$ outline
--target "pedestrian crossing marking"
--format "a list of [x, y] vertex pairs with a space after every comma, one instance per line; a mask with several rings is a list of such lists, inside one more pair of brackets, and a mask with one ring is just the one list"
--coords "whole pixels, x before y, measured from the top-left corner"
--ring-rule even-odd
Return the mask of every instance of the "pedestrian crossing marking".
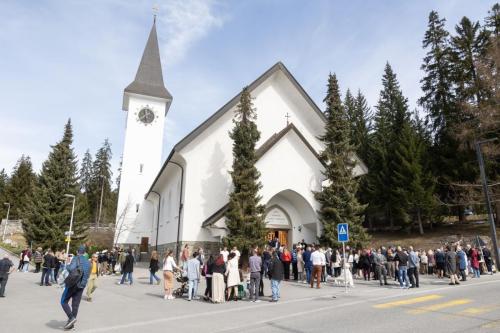
[[454, 300], [442, 303], [434, 304], [429, 306], [417, 308], [418, 309], [408, 311], [408, 313], [413, 314], [420, 314], [428, 312], [436, 311], [441, 310], [446, 308], [458, 306], [470, 303], [473, 301], [469, 299], [456, 299], [458, 300]]
[[397, 301], [386, 303], [374, 305], [375, 308], [382, 309], [390, 308], [400, 306], [421, 303], [438, 299], [442, 298], [444, 296], [438, 295], [426, 295], [428, 296], [424, 296]]
[[477, 307], [473, 307], [467, 308], [460, 312], [460, 314], [469, 315], [473, 315], [485, 313], [490, 312], [499, 307], [498, 305], [488, 305], [490, 306]]

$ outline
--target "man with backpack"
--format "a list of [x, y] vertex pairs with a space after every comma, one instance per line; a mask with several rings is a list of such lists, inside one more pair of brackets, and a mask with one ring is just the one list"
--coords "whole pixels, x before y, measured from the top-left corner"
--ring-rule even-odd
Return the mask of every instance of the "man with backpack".
[[[78, 249], [77, 256], [75, 256], [67, 267], [68, 275], [64, 282], [65, 282], [65, 288], [61, 298], [61, 305], [68, 318], [68, 322], [64, 327], [65, 330], [73, 329], [74, 325], [75, 325], [79, 307], [84, 289], [87, 283], [90, 273], [90, 264], [84, 255], [86, 251], [85, 246], [81, 245]], [[72, 303], [70, 308], [69, 304], [68, 304], [71, 299]]]

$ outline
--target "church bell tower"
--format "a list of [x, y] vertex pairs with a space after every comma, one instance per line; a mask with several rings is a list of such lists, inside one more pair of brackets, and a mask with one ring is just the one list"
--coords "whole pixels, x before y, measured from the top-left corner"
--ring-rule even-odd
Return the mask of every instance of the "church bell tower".
[[124, 89], [122, 110], [127, 111], [125, 137], [122, 158], [121, 173], [116, 220], [115, 243], [122, 244], [140, 244], [142, 238], [149, 237], [150, 229], [135, 222], [145, 194], [153, 182], [161, 167], [161, 163], [163, 144], [164, 121], [172, 100], [172, 96], [165, 87], [163, 79], [157, 35], [155, 18], [134, 81]]

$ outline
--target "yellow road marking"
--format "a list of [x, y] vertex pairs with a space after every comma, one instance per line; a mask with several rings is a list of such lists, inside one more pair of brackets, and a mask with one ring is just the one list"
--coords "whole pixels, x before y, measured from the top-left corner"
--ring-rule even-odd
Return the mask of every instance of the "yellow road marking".
[[467, 308], [460, 312], [459, 314], [469, 315], [473, 315], [490, 312], [499, 307], [500, 307], [499, 305], [490, 305], [486, 306], [478, 307], [473, 307]]
[[434, 300], [444, 297], [440, 295], [427, 295], [429, 296], [425, 296], [419, 297], [403, 300], [386, 303], [374, 305], [375, 308], [382, 309], [390, 308], [399, 306], [408, 305], [425, 302]]
[[472, 300], [468, 299], [458, 299], [452, 301], [441, 303], [436, 304], [424, 307], [416, 308], [418, 309], [408, 311], [408, 313], [415, 314], [419, 314], [427, 312], [436, 311], [451, 307], [467, 304], [472, 302]]

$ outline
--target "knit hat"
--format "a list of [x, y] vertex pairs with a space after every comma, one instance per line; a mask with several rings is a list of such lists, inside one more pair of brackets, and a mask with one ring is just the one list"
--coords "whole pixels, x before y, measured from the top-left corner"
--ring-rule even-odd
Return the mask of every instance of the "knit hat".
[[84, 245], [80, 245], [77, 252], [79, 254], [84, 254], [86, 251], [86, 249]]

